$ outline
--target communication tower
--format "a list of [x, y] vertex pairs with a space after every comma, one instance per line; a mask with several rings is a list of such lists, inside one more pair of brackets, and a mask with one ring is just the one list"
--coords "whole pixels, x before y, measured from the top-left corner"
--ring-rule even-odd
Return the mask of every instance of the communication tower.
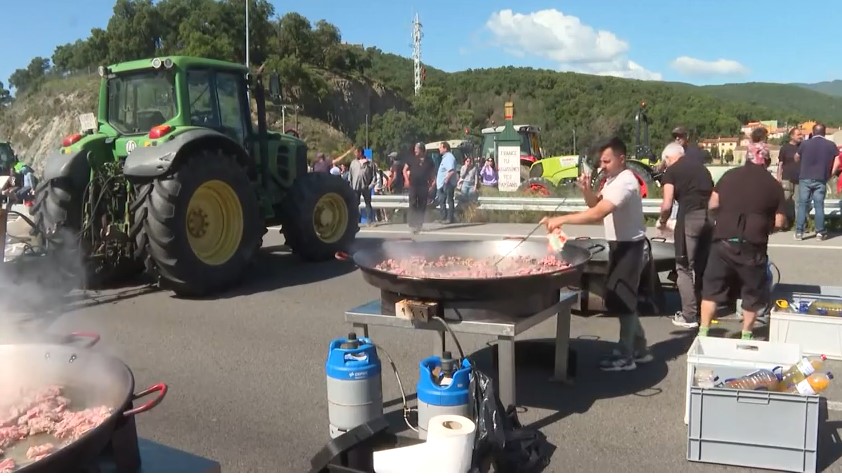
[[421, 62], [421, 40], [423, 36], [419, 15], [416, 12], [413, 24], [412, 36], [413, 46], [413, 52], [412, 56], [414, 65], [414, 94], [419, 96], [422, 85], [423, 76], [425, 76]]

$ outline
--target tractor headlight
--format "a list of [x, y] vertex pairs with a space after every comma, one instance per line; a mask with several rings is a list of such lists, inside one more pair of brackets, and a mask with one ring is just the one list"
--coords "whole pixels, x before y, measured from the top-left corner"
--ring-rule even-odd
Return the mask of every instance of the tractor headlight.
[[158, 69], [162, 66], [162, 60], [159, 58], [155, 58], [152, 60], [152, 64], [153, 68]]
[[107, 72], [106, 67], [101, 65], [98, 68], [98, 73], [100, 77], [105, 77]]
[[173, 61], [169, 58], [166, 58], [163, 63], [164, 67], [167, 69], [171, 69], [174, 65]]

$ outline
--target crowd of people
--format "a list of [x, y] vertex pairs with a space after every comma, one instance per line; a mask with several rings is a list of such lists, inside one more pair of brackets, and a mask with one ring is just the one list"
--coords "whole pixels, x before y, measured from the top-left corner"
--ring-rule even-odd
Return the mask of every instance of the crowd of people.
[[[815, 211], [816, 239], [827, 238], [823, 206], [827, 182], [840, 171], [839, 151], [834, 143], [825, 138], [825, 125], [816, 123], [809, 138], [802, 141], [799, 129], [790, 130], [790, 146], [782, 150], [777, 175], [770, 174], [767, 169], [771, 163], [766, 129], [753, 130], [744, 165], [728, 170], [715, 185], [700, 153], [687, 143], [687, 130], [677, 127], [673, 132], [673, 141], [664, 148], [661, 157], [665, 170], [662, 180], [663, 199], [657, 227], [664, 232], [677, 203], [678, 208], [673, 232], [675, 243], [677, 282], [683, 308], [673, 317], [673, 324], [685, 328], [698, 330], [698, 335], [707, 336], [718, 306], [739, 298], [742, 312], [742, 339], [751, 340], [757, 315], [770, 306], [771, 288], [768, 275], [768, 241], [771, 234], [794, 224], [796, 240], [804, 239], [809, 203]], [[578, 183], [589, 209], [582, 212], [545, 218], [541, 221], [551, 233], [568, 224], [582, 224], [602, 221], [609, 244], [609, 266], [606, 289], [606, 307], [620, 318], [619, 346], [599, 363], [602, 369], [608, 371], [632, 370], [653, 360], [637, 311], [640, 282], [646, 263], [646, 231], [638, 180], [626, 166], [626, 144], [614, 137], [599, 147], [599, 161], [609, 178], [598, 193], [591, 189], [590, 177], [582, 176]], [[793, 199], [795, 212], [787, 219], [787, 203]]]
[[[320, 151], [311, 167], [312, 172], [329, 173], [340, 176], [347, 181], [365, 206], [365, 218], [369, 225], [381, 219], [386, 219], [385, 210], [377, 210], [384, 216], [377, 216], [371, 204], [371, 195], [384, 194], [407, 194], [409, 201], [407, 221], [411, 231], [416, 234], [422, 230], [428, 208], [432, 206], [440, 209], [440, 218], [436, 221], [443, 224], [455, 223], [457, 216], [456, 211], [458, 204], [475, 200], [480, 188], [497, 188], [498, 175], [492, 159], [488, 158], [480, 165], [482, 159], [466, 154], [460, 166], [449, 143], [445, 141], [438, 144], [438, 155], [440, 160], [437, 166], [421, 141], [414, 145], [410, 154], [404, 157], [395, 152], [388, 154], [388, 166], [382, 168], [374, 161], [365, 156], [363, 148], [355, 146], [336, 158], [330, 159]], [[347, 157], [353, 153], [354, 157], [346, 164]]]

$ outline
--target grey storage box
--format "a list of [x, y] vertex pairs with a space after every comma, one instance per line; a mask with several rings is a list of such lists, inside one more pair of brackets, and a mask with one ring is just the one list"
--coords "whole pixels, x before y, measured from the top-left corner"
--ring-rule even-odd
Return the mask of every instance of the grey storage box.
[[[826, 418], [826, 403], [823, 396], [804, 396], [774, 392], [736, 390], [724, 388], [701, 388], [693, 385], [690, 391], [687, 459], [691, 461], [795, 472], [817, 472], [819, 429], [820, 425]], [[736, 375], [719, 376], [723, 380]], [[747, 369], [747, 374], [754, 369]]]

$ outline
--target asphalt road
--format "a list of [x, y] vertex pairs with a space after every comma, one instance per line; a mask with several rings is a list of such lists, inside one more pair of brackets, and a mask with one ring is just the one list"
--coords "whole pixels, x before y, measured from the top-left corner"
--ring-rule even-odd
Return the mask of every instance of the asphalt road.
[[[104, 336], [97, 348], [118, 354], [133, 369], [139, 388], [161, 381], [169, 383], [170, 393], [159, 407], [136, 418], [141, 436], [222, 462], [223, 471], [299, 472], [309, 470], [309, 459], [329, 440], [323, 367], [329, 340], [349, 332], [342, 316], [345, 310], [378, 297], [378, 291], [365, 283], [352, 266], [338, 262], [306, 264], [286, 253], [276, 229], [267, 234], [265, 250], [247, 281], [240, 288], [211, 300], [181, 300], [168, 293], [133, 286], [65, 300], [32, 298], [22, 291], [5, 297], [7, 320], [57, 333], [78, 330], [96, 330]], [[580, 352], [576, 384], [568, 388], [549, 383], [550, 368], [536, 361], [518, 368], [518, 395], [525, 408], [520, 420], [538, 425], [556, 447], [549, 472], [662, 472], [739, 471], [744, 469], [687, 463], [686, 458], [686, 428], [682, 421], [685, 377], [685, 356], [693, 336], [672, 326], [666, 317], [643, 317], [643, 324], [657, 360], [633, 372], [604, 374], [597, 369], [597, 358], [618, 335], [617, 319], [607, 317], [574, 318], [572, 325], [573, 346]], [[831, 271], [842, 248], [842, 237], [821, 243], [792, 241], [791, 235], [777, 235], [770, 254], [781, 269], [784, 282], [842, 286], [840, 274]], [[372, 327], [372, 337], [394, 357], [405, 384], [412, 390], [417, 377], [417, 362], [431, 352], [432, 334]], [[483, 239], [528, 233], [530, 225], [452, 226], [420, 235], [420, 239]], [[824, 433], [822, 460], [826, 471], [842, 471], [841, 446], [829, 443], [830, 435]], [[359, 240], [387, 239], [405, 235], [405, 226], [395, 225], [362, 230]], [[459, 336], [466, 351], [476, 352], [479, 363], [490, 365], [486, 339]], [[384, 397], [391, 413], [399, 411], [399, 394], [393, 377], [384, 366]], [[554, 324], [548, 321], [525, 334], [521, 340], [551, 339], [554, 335]], [[569, 232], [576, 235], [601, 236], [600, 227], [579, 227]], [[828, 426], [835, 433], [842, 415], [832, 410]], [[842, 401], [842, 389], [834, 388], [827, 397]], [[842, 362], [830, 365], [842, 375]]]

